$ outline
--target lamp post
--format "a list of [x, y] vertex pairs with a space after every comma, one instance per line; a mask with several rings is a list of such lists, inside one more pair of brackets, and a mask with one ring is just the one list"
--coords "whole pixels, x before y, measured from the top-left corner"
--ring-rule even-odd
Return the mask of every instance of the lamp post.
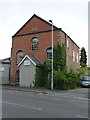
[[53, 24], [52, 20], [50, 20], [48, 21], [52, 23], [52, 70], [51, 83], [51, 88], [53, 91]]

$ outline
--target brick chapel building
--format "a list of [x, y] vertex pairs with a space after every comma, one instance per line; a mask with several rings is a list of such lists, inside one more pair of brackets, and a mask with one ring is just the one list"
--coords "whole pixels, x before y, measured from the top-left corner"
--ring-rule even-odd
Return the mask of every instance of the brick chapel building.
[[[51, 39], [52, 25], [48, 22], [40, 17], [34, 14], [21, 28], [17, 31], [15, 35], [12, 36], [12, 40], [11, 57], [11, 70], [10, 74], [11, 80], [11, 84], [16, 84], [18, 81], [20, 76], [19, 75], [20, 66], [19, 66], [26, 58], [25, 56], [29, 56], [27, 58], [32, 61], [32, 63], [33, 63], [38, 66], [38, 65], [43, 64], [43, 63], [47, 58], [51, 58]], [[68, 69], [69, 72], [71, 69], [75, 70], [79, 69], [79, 48], [77, 44], [65, 33], [62, 29], [55, 26], [53, 27], [54, 41], [54, 45], [57, 45], [58, 42], [62, 42], [65, 43], [66, 49], [66, 62]]]

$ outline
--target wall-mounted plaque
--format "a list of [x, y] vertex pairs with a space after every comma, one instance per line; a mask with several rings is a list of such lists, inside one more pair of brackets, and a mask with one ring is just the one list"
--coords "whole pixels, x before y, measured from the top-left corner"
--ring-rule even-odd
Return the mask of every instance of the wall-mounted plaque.
[[37, 29], [37, 27], [33, 27], [32, 26], [31, 31], [36, 31]]
[[31, 61], [24, 61], [24, 65], [28, 65], [27, 66], [32, 64], [29, 62]]

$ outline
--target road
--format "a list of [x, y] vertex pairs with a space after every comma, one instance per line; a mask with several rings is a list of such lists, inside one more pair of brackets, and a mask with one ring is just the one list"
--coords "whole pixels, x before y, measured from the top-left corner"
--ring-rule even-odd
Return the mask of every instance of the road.
[[29, 92], [19, 91], [13, 90], [3, 89], [2, 94], [2, 117], [5, 118], [88, 118], [88, 101], [87, 92], [75, 91], [66, 91], [55, 93], [51, 92], [53, 93], [46, 94], [33, 92]]

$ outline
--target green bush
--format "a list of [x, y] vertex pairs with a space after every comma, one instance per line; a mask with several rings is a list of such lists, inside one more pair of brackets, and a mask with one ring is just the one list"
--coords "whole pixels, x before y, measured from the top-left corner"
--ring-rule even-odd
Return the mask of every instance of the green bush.
[[80, 80], [79, 82], [78, 74], [74, 72], [70, 71], [72, 72], [68, 72], [65, 74], [67, 82], [67, 88], [69, 89], [73, 89], [77, 87], [78, 87]]
[[88, 71], [88, 67], [81, 67], [79, 71], [79, 74], [81, 77], [84, 76], [89, 73]]
[[[54, 70], [54, 79], [53, 77], [54, 84], [54, 88], [57, 89], [67, 90], [68, 89], [73, 89], [79, 86], [80, 81], [78, 77], [78, 74], [72, 71], [70, 72], [63, 71], [57, 70], [59, 71]], [[37, 87], [43, 87], [50, 88], [50, 82], [52, 81], [48, 81], [48, 68], [46, 64], [42, 67], [38, 67], [36, 68], [35, 81], [34, 85]]]
[[37, 67], [36, 70], [35, 79], [34, 86], [38, 87], [42, 87], [46, 85], [47, 77], [47, 72], [44, 71], [46, 70], [44, 66], [42, 67]]
[[[64, 44], [58, 44], [58, 45], [54, 47], [54, 60], [53, 58], [54, 65], [53, 63], [54, 69], [54, 79], [53, 77], [54, 87], [56, 89], [61, 89], [63, 90], [76, 88], [79, 84], [79, 79], [78, 74], [72, 71], [71, 72], [67, 72], [66, 67], [66, 49]], [[46, 61], [45, 59], [44, 66], [42, 67], [38, 67], [36, 68], [35, 81], [35, 86], [39, 87], [43, 87], [50, 88], [51, 81], [50, 78], [52, 76], [50, 76], [52, 68], [51, 67], [52, 60], [51, 59], [47, 59]]]
[[66, 83], [66, 79], [65, 74], [61, 71], [60, 70], [56, 71], [54, 69], [54, 88], [59, 89], [65, 89], [63, 90], [67, 89]]
[[62, 71], [58, 70], [59, 71], [54, 71], [54, 88], [59, 89], [63, 89], [64, 90], [68, 89], [72, 89], [76, 88], [79, 84], [79, 82], [78, 75], [74, 72], [69, 72], [63, 73]]

